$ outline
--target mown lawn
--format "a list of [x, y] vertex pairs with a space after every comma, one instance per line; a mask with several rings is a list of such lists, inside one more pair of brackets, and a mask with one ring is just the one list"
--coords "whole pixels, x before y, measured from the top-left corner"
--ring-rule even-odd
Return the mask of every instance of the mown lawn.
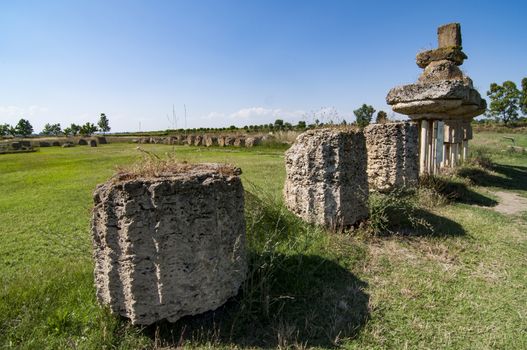
[[[361, 349], [376, 348], [527, 349], [527, 214], [507, 216], [492, 211], [494, 189], [513, 191], [527, 197], [527, 155], [502, 151], [507, 145], [500, 134], [477, 134], [473, 144], [485, 145], [497, 165], [492, 172], [469, 172], [466, 177], [471, 179], [470, 195], [478, 201], [458, 199], [454, 204], [423, 208], [422, 214], [434, 228], [434, 232], [414, 230], [411, 234], [368, 238], [356, 233], [332, 234], [302, 223], [282, 208], [280, 200], [284, 177], [283, 150], [259, 148], [249, 149], [212, 149], [144, 144], [145, 149], [160, 155], [173, 151], [179, 159], [194, 162], [229, 162], [241, 167], [247, 195], [246, 213], [251, 257], [251, 274], [240, 295], [215, 312], [183, 319], [175, 324], [162, 323], [144, 328], [132, 326], [96, 305], [93, 283], [89, 222], [93, 188], [113, 175], [117, 165], [128, 164], [142, 157], [131, 144], [111, 144], [98, 147], [43, 148], [37, 153], [0, 155], [0, 280], [0, 347], [5, 348], [42, 348], [129, 349], [180, 346], [192, 348], [250, 348], [301, 347]], [[527, 144], [526, 135], [514, 135], [517, 145]]]

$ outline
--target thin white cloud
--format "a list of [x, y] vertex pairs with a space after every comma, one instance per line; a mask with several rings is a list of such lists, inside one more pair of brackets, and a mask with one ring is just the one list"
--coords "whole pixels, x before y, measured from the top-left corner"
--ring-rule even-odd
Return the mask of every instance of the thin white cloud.
[[229, 115], [229, 118], [236, 121], [245, 122], [255, 123], [266, 122], [274, 122], [274, 120], [279, 118], [291, 122], [295, 122], [301, 119], [305, 114], [305, 112], [300, 110], [292, 111], [281, 109], [270, 109], [262, 107], [250, 107], [241, 109]]
[[225, 118], [226, 115], [224, 113], [218, 112], [211, 112], [202, 119], [212, 120], [215, 120], [219, 118]]
[[48, 112], [48, 109], [49, 108], [35, 105], [25, 107], [15, 106], [0, 106], [0, 118], [4, 119], [19, 118], [25, 118], [42, 115]]

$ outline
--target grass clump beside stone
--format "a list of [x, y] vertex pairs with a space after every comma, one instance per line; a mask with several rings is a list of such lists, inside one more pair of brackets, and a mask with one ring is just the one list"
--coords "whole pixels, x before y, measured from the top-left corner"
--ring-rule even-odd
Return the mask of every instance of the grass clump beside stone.
[[371, 193], [369, 197], [369, 217], [366, 222], [366, 232], [374, 236], [410, 233], [414, 230], [421, 230], [432, 233], [433, 228], [421, 214], [421, 210], [419, 204], [418, 193], [414, 189], [404, 188], [396, 188], [390, 191], [381, 193], [377, 192]]

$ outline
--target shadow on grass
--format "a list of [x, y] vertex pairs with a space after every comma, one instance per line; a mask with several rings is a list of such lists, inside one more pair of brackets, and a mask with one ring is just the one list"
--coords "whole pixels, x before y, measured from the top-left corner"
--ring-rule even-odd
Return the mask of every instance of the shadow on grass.
[[[476, 205], [488, 207], [492, 207], [498, 205], [497, 201], [473, 190], [465, 182], [456, 181], [450, 178], [439, 176], [424, 176], [420, 178], [420, 187], [431, 189], [448, 201], [472, 205]], [[486, 174], [485, 171], [474, 168], [461, 168], [458, 172], [458, 176], [472, 180], [468, 175], [470, 171], [480, 171]], [[479, 176], [475, 175], [473, 176], [477, 177]]]
[[512, 190], [520, 190], [527, 191], [527, 167], [523, 166], [519, 166], [496, 164], [492, 168], [493, 171], [500, 175], [496, 175], [478, 168], [465, 168], [459, 169], [458, 174], [460, 176], [468, 179], [476, 185], [486, 187], [494, 187]]
[[426, 210], [422, 209], [417, 209], [415, 215], [419, 218], [424, 221], [428, 224], [427, 226], [417, 227], [417, 228], [407, 232], [408, 235], [415, 236], [435, 236], [439, 237], [448, 236], [459, 236], [464, 235], [467, 233], [460, 224], [454, 221], [442, 216], [438, 215]]
[[179, 346], [188, 342], [195, 346], [202, 345], [253, 347], [269, 348], [295, 346], [336, 347], [340, 339], [356, 336], [368, 319], [368, 308], [369, 296], [363, 291], [367, 284], [336, 263], [322, 257], [311, 255], [293, 255], [255, 256], [251, 258], [253, 262], [253, 269], [240, 294], [218, 309], [201, 315], [185, 317], [174, 323], [162, 322], [146, 328], [144, 332], [159, 346]]

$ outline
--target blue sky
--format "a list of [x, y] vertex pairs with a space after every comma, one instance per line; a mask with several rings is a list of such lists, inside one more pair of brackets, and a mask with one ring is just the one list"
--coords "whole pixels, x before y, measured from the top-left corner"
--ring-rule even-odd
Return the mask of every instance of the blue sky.
[[72, 123], [96, 122], [101, 111], [106, 113], [115, 131], [159, 130], [173, 127], [171, 106], [175, 106], [178, 127], [184, 127], [183, 106], [187, 107], [187, 127], [214, 127], [268, 123], [280, 118], [293, 122], [312, 118], [312, 112], [327, 108], [337, 111], [339, 118], [351, 121], [354, 110], [364, 103], [389, 112], [384, 98], [392, 86], [414, 82], [422, 70], [415, 65], [415, 55], [419, 50], [436, 48], [436, 26], [451, 22], [461, 22], [464, 50], [469, 58], [462, 67], [483, 96], [491, 82], [520, 81], [527, 73], [527, 1], [441, 1], [437, 2], [371, 1], [235, 1], [227, 0], [149, 1], [99, 0], [83, 1], [1, 1], [0, 5], [0, 123], [15, 124], [21, 117], [28, 118], [38, 132], [46, 122], [59, 123], [64, 127]]

